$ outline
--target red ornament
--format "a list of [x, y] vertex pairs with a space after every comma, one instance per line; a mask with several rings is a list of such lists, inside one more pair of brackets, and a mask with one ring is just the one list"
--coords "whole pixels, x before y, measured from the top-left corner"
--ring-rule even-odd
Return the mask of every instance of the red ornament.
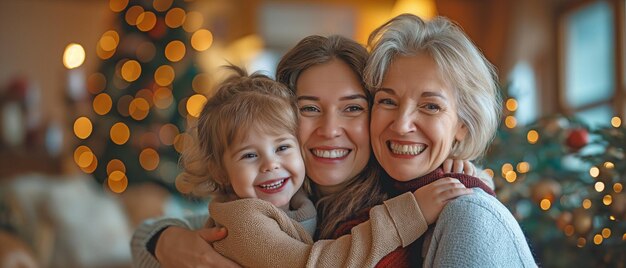
[[577, 151], [588, 144], [589, 142], [589, 134], [587, 130], [583, 128], [578, 128], [570, 131], [566, 139], [566, 144], [567, 146], [575, 151]]

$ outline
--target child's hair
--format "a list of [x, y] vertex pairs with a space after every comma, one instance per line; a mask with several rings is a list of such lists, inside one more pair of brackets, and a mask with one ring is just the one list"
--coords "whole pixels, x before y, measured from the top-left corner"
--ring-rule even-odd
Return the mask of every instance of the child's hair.
[[215, 93], [207, 102], [201, 112], [196, 126], [189, 129], [194, 143], [188, 143], [181, 157], [181, 164], [184, 172], [176, 179], [177, 187], [182, 193], [189, 193], [195, 196], [231, 196], [235, 194], [232, 189], [223, 164], [223, 157], [226, 150], [237, 140], [245, 139], [247, 134], [251, 132], [258, 132], [270, 134], [277, 134], [290, 133], [297, 137], [297, 116], [293, 93], [283, 85], [262, 74], [254, 73], [250, 76], [241, 68], [231, 65], [226, 67], [235, 73], [219, 84]]

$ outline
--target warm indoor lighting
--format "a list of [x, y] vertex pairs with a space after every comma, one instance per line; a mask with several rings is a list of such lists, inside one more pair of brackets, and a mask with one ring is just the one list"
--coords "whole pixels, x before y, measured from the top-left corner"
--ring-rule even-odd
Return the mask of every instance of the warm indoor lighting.
[[211, 87], [210, 78], [208, 74], [197, 74], [192, 81], [192, 89], [197, 93], [205, 93], [209, 91]]
[[590, 171], [589, 172], [591, 176], [595, 178], [599, 176], [599, 168], [598, 168], [594, 166], [595, 167], [590, 168]]
[[611, 230], [608, 228], [603, 228], [602, 232], [602, 236], [605, 238], [609, 238], [611, 234]]
[[192, 11], [187, 13], [183, 24], [183, 29], [187, 32], [191, 33], [197, 31], [203, 25], [204, 21], [204, 19], [201, 13], [196, 11]]
[[153, 3], [153, 5], [154, 9], [160, 12], [163, 12], [170, 8], [172, 6], [173, 0], [154, 0]]
[[437, 12], [436, 6], [434, 0], [397, 0], [392, 10], [391, 16], [394, 17], [403, 13], [410, 13], [418, 16], [424, 19], [428, 20], [436, 16]]
[[143, 98], [135, 98], [130, 102], [129, 109], [129, 115], [134, 119], [138, 121], [145, 119], [145, 117], [147, 117], [149, 110], [150, 106], [147, 100]]
[[549, 209], [550, 209], [551, 205], [551, 204], [550, 200], [546, 199], [542, 199], [540, 203], [540, 205], [541, 209], [545, 211]]
[[131, 7], [126, 11], [125, 15], [125, 19], [126, 23], [133, 26], [137, 25], [137, 21], [140, 15], [144, 13], [144, 8], [138, 5], [136, 5]]
[[153, 149], [151, 148], [147, 148], [141, 151], [139, 158], [140, 164], [144, 169], [148, 170], [152, 170], [156, 169], [159, 163], [159, 156], [157, 152]]
[[127, 125], [121, 122], [118, 122], [111, 127], [110, 132], [110, 137], [113, 142], [118, 145], [122, 145], [126, 143], [128, 140], [130, 136], [130, 131]]
[[605, 184], [602, 182], [596, 182], [594, 185], [595, 190], [598, 192], [602, 192], [605, 188]]
[[91, 121], [86, 117], [80, 117], [75, 120], [73, 128], [74, 129], [74, 133], [77, 137], [81, 139], [85, 139], [89, 137], [92, 132], [93, 128]]
[[605, 195], [603, 198], [603, 204], [607, 206], [611, 205], [613, 201], [613, 199], [611, 195]]
[[165, 124], [160, 128], [159, 133], [159, 138], [164, 145], [171, 145], [173, 144], [176, 137], [179, 133], [179, 130], [177, 126], [173, 124]]
[[529, 130], [527, 134], [527, 139], [530, 144], [536, 144], [538, 141], [539, 137], [539, 133], [535, 130]]
[[530, 170], [530, 166], [528, 162], [521, 162], [517, 164], [517, 171], [520, 173], [526, 173]]
[[128, 4], [129, 1], [127, 0], [110, 0], [109, 2], [109, 6], [112, 12], [120, 12], [124, 10]]
[[147, 11], [146, 11], [142, 13], [137, 17], [137, 28], [141, 31], [145, 32], [149, 31], [155, 27], [157, 20], [156, 16], [153, 12]]
[[603, 237], [601, 235], [597, 234], [594, 237], [594, 244], [599, 245], [603, 242]]
[[193, 34], [191, 38], [191, 45], [195, 50], [200, 51], [204, 51], [211, 47], [213, 41], [213, 37], [212, 33], [208, 30], [204, 29], [200, 29]]
[[613, 185], [613, 189], [616, 193], [620, 193], [622, 191], [623, 187], [621, 183], [616, 183]]
[[101, 93], [94, 98], [93, 102], [93, 106], [94, 112], [98, 114], [99, 115], [104, 115], [108, 113], [111, 109], [112, 105], [112, 101], [111, 97], [107, 94], [105, 93]]
[[172, 103], [173, 102], [173, 98], [171, 90], [169, 88], [161, 87], [156, 90], [153, 95], [153, 100], [154, 106], [155, 106], [160, 109], [165, 109], [169, 107]]
[[582, 203], [582, 207], [585, 209], [589, 209], [591, 207], [592, 203], [590, 199], [584, 199]]
[[175, 77], [175, 73], [174, 68], [168, 65], [163, 65], [159, 67], [158, 67], [154, 75], [155, 82], [160, 86], [166, 86], [170, 85], [173, 81]]
[[94, 73], [90, 75], [89, 76], [87, 80], [87, 90], [92, 94], [97, 94], [105, 89], [106, 85], [106, 77], [101, 73]]
[[186, 51], [185, 44], [182, 42], [178, 40], [173, 40], [166, 45], [165, 50], [165, 54], [166, 58], [172, 62], [177, 62], [181, 60], [185, 55]]
[[511, 98], [507, 100], [505, 105], [507, 109], [508, 110], [512, 112], [517, 110], [518, 105], [516, 100], [512, 98]]
[[611, 119], [611, 125], [616, 128], [620, 127], [621, 125], [621, 118], [616, 116]]
[[124, 173], [118, 170], [111, 172], [107, 180], [108, 185], [111, 190], [112, 191], [116, 193], [121, 193], [125, 191], [128, 185], [128, 179]]
[[513, 171], [512, 170], [507, 172], [506, 171], [505, 178], [509, 183], [514, 183], [517, 178], [517, 174]]
[[80, 45], [75, 43], [70, 43], [70, 44], [66, 46], [63, 56], [63, 63], [66, 68], [71, 69], [77, 68], [83, 64], [85, 60], [85, 52], [84, 48]]
[[120, 171], [123, 173], [124, 173], [126, 172], [126, 168], [122, 161], [117, 159], [112, 159], [107, 165], [106, 169], [107, 171], [107, 175], [109, 175], [114, 171]]
[[135, 60], [127, 60], [122, 66], [121, 71], [121, 75], [123, 79], [129, 82], [132, 82], [138, 79], [141, 74], [142, 69], [140, 63]]
[[168, 11], [165, 17], [165, 22], [168, 27], [172, 28], [176, 28], [180, 27], [184, 23], [186, 16], [186, 14], [184, 10], [180, 8], [172, 8], [172, 9]]

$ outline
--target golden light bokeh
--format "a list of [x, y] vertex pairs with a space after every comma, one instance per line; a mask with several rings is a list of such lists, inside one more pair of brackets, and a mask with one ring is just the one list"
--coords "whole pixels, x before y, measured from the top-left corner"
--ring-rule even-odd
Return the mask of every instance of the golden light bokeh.
[[545, 211], [549, 210], [551, 206], [551, 201], [547, 199], [542, 199], [540, 203], [540, 208]]
[[505, 178], [509, 183], [511, 183], [515, 182], [517, 178], [517, 174], [513, 171], [512, 170], [507, 172], [506, 171]]
[[505, 126], [509, 128], [515, 128], [517, 125], [517, 121], [515, 117], [510, 115], [505, 117]]
[[121, 75], [124, 80], [128, 82], [132, 82], [138, 79], [141, 74], [142, 70], [140, 63], [135, 60], [127, 60], [122, 66], [121, 71]]
[[172, 6], [173, 0], [154, 0], [153, 3], [153, 5], [154, 9], [160, 12], [163, 12], [167, 10]]
[[163, 65], [159, 67], [158, 67], [154, 75], [155, 82], [160, 86], [167, 86], [171, 84], [175, 78], [175, 72], [173, 68], [169, 65]]
[[573, 225], [569, 224], [564, 227], [564, 232], [567, 236], [571, 236], [573, 235], [575, 230]]
[[596, 182], [594, 185], [594, 189], [598, 192], [602, 192], [605, 188], [605, 184], [602, 182]]
[[126, 23], [132, 26], [133, 26], [137, 25], [137, 21], [140, 15], [144, 13], [144, 8], [138, 5], [136, 5], [131, 7], [126, 11], [125, 15], [125, 19]]
[[145, 99], [148, 103], [151, 108], [153, 105], [153, 94], [152, 90], [145, 88], [140, 90], [135, 94], [135, 98], [141, 98]]
[[513, 168], [512, 164], [508, 163], [504, 163], [506, 164], [503, 164], [501, 169], [503, 177], [506, 173], [513, 170]]
[[108, 184], [110, 190], [116, 193], [121, 193], [125, 191], [128, 185], [128, 179], [124, 173], [120, 171], [113, 171], [109, 176], [107, 180], [107, 184]]
[[165, 109], [169, 107], [172, 103], [173, 102], [173, 98], [172, 93], [170, 89], [165, 87], [161, 87], [156, 90], [153, 95], [153, 101], [155, 106], [160, 109]]
[[582, 203], [582, 207], [585, 209], [589, 209], [591, 207], [592, 203], [590, 199], [584, 199]]
[[177, 103], [177, 108], [179, 113], [182, 117], [186, 117], [188, 116], [187, 107], [187, 102], [189, 98], [184, 98], [181, 100]]
[[186, 13], [183, 9], [179, 8], [172, 8], [172, 9], [168, 11], [165, 17], [165, 22], [168, 27], [173, 28], [177, 28], [181, 26], [184, 22], [186, 17]]
[[604, 163], [603, 166], [608, 169], [612, 169], [616, 166], [611, 162], [608, 161]]
[[586, 239], [582, 237], [579, 237], [577, 240], [577, 247], [581, 248], [585, 246], [586, 242]]
[[120, 112], [120, 115], [127, 117], [129, 116], [129, 107], [131, 102], [134, 98], [132, 96], [128, 95], [125, 95], [117, 99], [117, 109], [119, 114]]
[[84, 145], [81, 145], [77, 147], [74, 152], [74, 160], [76, 164], [80, 166], [79, 164], [81, 155], [86, 152], [91, 152], [91, 149], [88, 147]]
[[191, 45], [195, 50], [200, 51], [204, 51], [208, 49], [212, 45], [213, 41], [213, 35], [209, 30], [205, 29], [201, 29], [195, 32], [194, 32], [191, 38]]
[[530, 144], [536, 144], [538, 142], [539, 138], [539, 133], [535, 130], [529, 130], [527, 134], [527, 139]]
[[603, 237], [601, 235], [597, 234], [595, 236], [594, 234], [593, 242], [594, 240], [594, 244], [599, 245], [603, 242]]
[[131, 102], [129, 106], [129, 115], [134, 119], [138, 121], [145, 119], [147, 116], [149, 112], [149, 108], [150, 108], [148, 101], [143, 98], [134, 98]]
[[209, 91], [211, 87], [210, 80], [211, 82], [209, 75], [204, 73], [196, 75], [192, 81], [192, 89], [197, 93], [201, 93], [199, 94], [205, 93]]
[[111, 11], [116, 12], [120, 12], [124, 10], [128, 4], [128, 0], [110, 0], [109, 3], [109, 7]]
[[89, 76], [87, 80], [87, 88], [90, 93], [95, 95], [104, 90], [106, 86], [106, 77], [101, 73], [97, 72], [90, 75]]
[[98, 165], [98, 161], [97, 156], [93, 155], [93, 160], [92, 160], [90, 165], [86, 167], [80, 167], [80, 169], [84, 172], [89, 174], [94, 172], [96, 169]]
[[528, 162], [522, 162], [518, 163], [516, 168], [519, 173], [526, 173], [530, 170], [530, 166]]
[[146, 11], [142, 13], [137, 17], [137, 28], [141, 31], [146, 32], [152, 30], [156, 24], [157, 20], [157, 19], [156, 15], [152, 12], [148, 11]]
[[159, 163], [159, 156], [157, 152], [154, 149], [150, 148], [146, 148], [141, 151], [139, 158], [140, 164], [144, 169], [145, 169], [149, 171], [153, 170], [157, 168]]
[[207, 101], [207, 99], [204, 95], [198, 94], [196, 94], [188, 98], [186, 105], [187, 113], [192, 116], [197, 118], [199, 116], [202, 109], [204, 105]]
[[122, 145], [126, 143], [128, 140], [130, 136], [130, 131], [127, 125], [121, 122], [118, 122], [113, 125], [110, 130], [110, 137], [113, 142], [118, 145]]
[[75, 120], [73, 127], [74, 133], [79, 139], [86, 139], [91, 135], [93, 128], [91, 121], [86, 117], [80, 117]]
[[84, 168], [86, 168], [90, 166], [94, 160], [95, 156], [90, 149], [89, 151], [85, 151], [83, 152], [79, 155], [77, 163], [79, 167]]
[[107, 175], [109, 175], [114, 171], [119, 171], [123, 173], [126, 173], [126, 168], [124, 164], [121, 160], [117, 159], [112, 159], [107, 165], [106, 169], [107, 171]]
[[603, 237], [605, 238], [609, 238], [611, 235], [611, 230], [608, 228], [603, 228], [602, 232], [601, 232]]
[[111, 110], [112, 106], [112, 101], [111, 97], [107, 94], [105, 93], [101, 93], [94, 98], [93, 103], [93, 108], [95, 113], [99, 115], [104, 115], [108, 113]]
[[137, 59], [142, 62], [146, 63], [151, 61], [153, 59], [156, 54], [156, 48], [152, 42], [142, 42], [137, 48], [136, 53]]
[[599, 172], [600, 172], [599, 168], [594, 166], [590, 168], [589, 173], [591, 176], [595, 178], [599, 176]]
[[184, 150], [187, 144], [186, 143], [192, 140], [191, 136], [189, 134], [185, 133], [180, 133], [182, 134], [177, 135], [174, 140], [174, 147], [177, 152], [182, 153]]
[[506, 105], [507, 110], [508, 110], [512, 112], [517, 110], [518, 106], [518, 104], [516, 100], [512, 98], [509, 98], [506, 102], [505, 107]]
[[623, 189], [623, 187], [621, 183], [616, 183], [613, 185], [613, 189], [616, 193], [620, 193]]
[[612, 204], [613, 200], [612, 196], [607, 194], [603, 198], [603, 204], [607, 206], [608, 206]]
[[109, 30], [102, 35], [98, 42], [98, 44], [103, 50], [108, 52], [112, 51], [116, 49], [119, 43], [119, 35], [116, 31], [112, 30]]
[[174, 140], [179, 133], [179, 130], [177, 126], [173, 124], [165, 124], [160, 128], [159, 133], [159, 138], [161, 142], [165, 145], [172, 145], [174, 142]]
[[621, 118], [616, 116], [611, 119], [611, 125], [616, 128], [620, 127], [622, 122], [621, 123]]
[[103, 50], [101, 46], [98, 43], [96, 46], [96, 53], [99, 58], [103, 60], [109, 59], [110, 58], [115, 54], [116, 50], [108, 51]]
[[166, 45], [165, 50], [165, 54], [166, 58], [172, 62], [177, 62], [179, 61], [185, 56], [186, 50], [185, 44], [182, 41], [178, 40], [173, 40]]
[[183, 24], [183, 28], [186, 32], [191, 33], [196, 31], [201, 28], [204, 22], [204, 21], [203, 17], [201, 13], [196, 11], [192, 11], [187, 13]]
[[66, 46], [63, 55], [63, 63], [66, 68], [71, 69], [77, 68], [83, 64], [85, 60], [85, 51], [83, 47], [79, 44], [75, 43], [71, 43]]

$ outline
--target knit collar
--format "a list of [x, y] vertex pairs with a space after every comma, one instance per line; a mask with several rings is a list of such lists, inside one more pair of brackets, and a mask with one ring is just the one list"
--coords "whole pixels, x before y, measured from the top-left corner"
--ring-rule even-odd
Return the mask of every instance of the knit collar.
[[495, 196], [495, 192], [478, 178], [460, 173], [444, 173], [442, 168], [440, 167], [430, 173], [418, 178], [408, 181], [403, 182], [394, 180], [392, 177], [387, 176], [386, 180], [389, 190], [394, 196], [409, 191], [414, 191], [441, 178], [449, 177], [456, 178], [468, 188], [474, 188], [476, 187], [480, 188], [490, 195]]

